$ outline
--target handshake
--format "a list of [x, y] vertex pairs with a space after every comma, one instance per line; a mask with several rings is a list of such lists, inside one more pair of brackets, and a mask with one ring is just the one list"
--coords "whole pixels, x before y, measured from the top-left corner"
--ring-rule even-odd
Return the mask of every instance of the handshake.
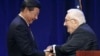
[[55, 46], [57, 45], [52, 45], [50, 46], [49, 46], [44, 50], [45, 54], [45, 56], [56, 56]]

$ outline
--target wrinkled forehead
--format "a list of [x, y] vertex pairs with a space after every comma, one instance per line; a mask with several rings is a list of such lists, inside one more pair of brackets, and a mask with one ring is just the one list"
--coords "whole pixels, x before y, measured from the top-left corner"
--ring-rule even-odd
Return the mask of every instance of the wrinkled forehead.
[[68, 12], [65, 17], [65, 19], [70, 19], [70, 14]]

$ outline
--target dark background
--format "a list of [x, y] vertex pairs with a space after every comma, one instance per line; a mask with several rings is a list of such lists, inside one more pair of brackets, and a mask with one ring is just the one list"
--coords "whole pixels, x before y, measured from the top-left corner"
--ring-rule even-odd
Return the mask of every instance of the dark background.
[[[40, 0], [41, 4], [42, 7], [39, 15], [39, 19], [37, 21], [33, 22], [33, 24], [31, 26], [32, 31], [35, 37], [39, 50], [41, 50], [41, 51], [45, 49], [48, 45], [55, 44], [61, 45], [62, 44], [67, 40], [68, 32], [67, 34], [66, 29], [63, 25], [64, 20], [66, 13], [67, 10], [71, 8], [74, 8], [75, 6], [75, 0]], [[18, 15], [20, 8], [21, 4], [23, 0], [0, 0], [0, 56], [7, 56], [7, 33], [9, 26], [10, 22]], [[85, 14], [87, 22], [92, 28], [95, 32], [97, 36], [98, 40], [99, 47], [100, 45], [100, 40], [99, 42], [100, 38], [100, 0], [82, 0], [83, 11]]]

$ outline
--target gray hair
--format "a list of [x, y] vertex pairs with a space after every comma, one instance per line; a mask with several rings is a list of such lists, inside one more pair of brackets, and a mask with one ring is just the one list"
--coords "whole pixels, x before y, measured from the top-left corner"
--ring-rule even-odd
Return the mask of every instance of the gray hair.
[[82, 23], [86, 23], [85, 17], [83, 12], [81, 10], [77, 9], [69, 9], [67, 12], [71, 18], [72, 19], [76, 19], [79, 23], [79, 25], [84, 24]]

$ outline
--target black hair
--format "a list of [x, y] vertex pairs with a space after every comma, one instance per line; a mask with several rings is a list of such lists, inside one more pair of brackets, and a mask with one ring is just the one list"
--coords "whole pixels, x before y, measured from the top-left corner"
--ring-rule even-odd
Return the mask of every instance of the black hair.
[[34, 8], [35, 7], [39, 8], [40, 10], [40, 2], [37, 0], [24, 0], [21, 7], [21, 11], [23, 11], [26, 7], [30, 10], [28, 11], [32, 11]]

